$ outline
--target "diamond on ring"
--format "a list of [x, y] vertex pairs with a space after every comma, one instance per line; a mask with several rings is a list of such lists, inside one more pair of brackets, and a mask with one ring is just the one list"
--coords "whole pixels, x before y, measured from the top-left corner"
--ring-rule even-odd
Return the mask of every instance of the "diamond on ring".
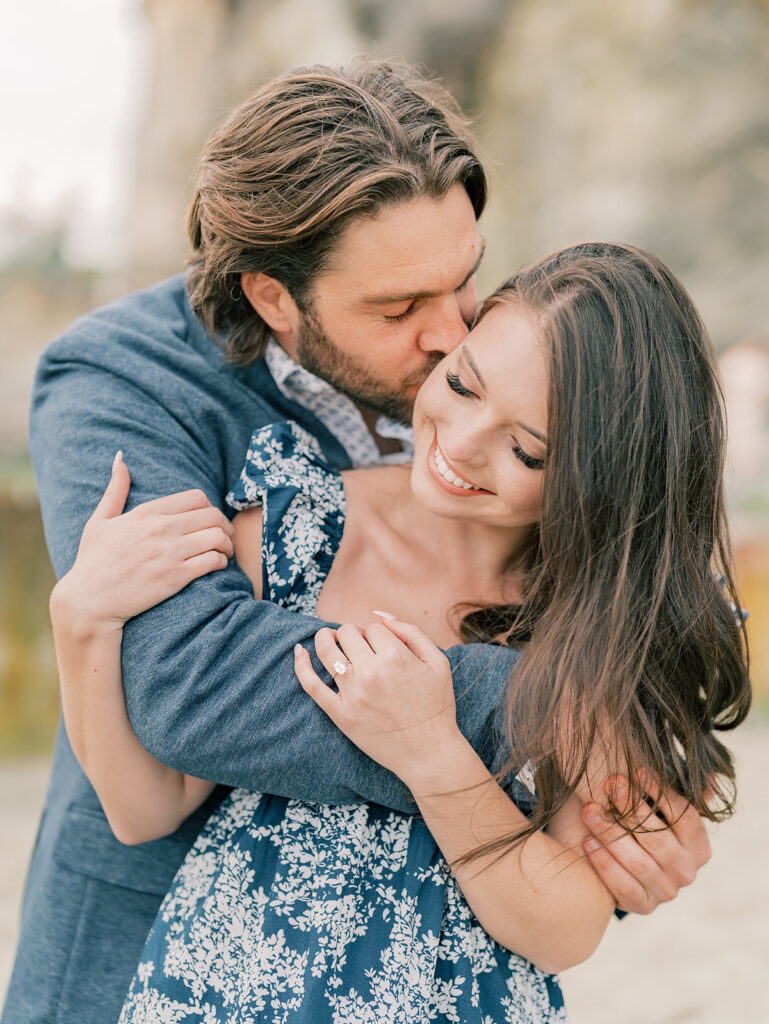
[[350, 662], [335, 661], [332, 666], [333, 671], [333, 675], [344, 675], [346, 672]]

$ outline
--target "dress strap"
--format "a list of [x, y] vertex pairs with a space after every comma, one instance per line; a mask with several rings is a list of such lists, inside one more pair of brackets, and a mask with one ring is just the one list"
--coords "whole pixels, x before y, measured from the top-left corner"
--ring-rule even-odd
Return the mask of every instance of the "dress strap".
[[262, 529], [263, 598], [296, 610], [312, 613], [340, 543], [344, 527], [346, 500], [341, 473], [328, 462], [317, 439], [293, 421], [280, 421], [260, 428], [252, 436], [239, 480], [227, 496], [226, 503], [237, 511], [261, 505], [264, 511]]

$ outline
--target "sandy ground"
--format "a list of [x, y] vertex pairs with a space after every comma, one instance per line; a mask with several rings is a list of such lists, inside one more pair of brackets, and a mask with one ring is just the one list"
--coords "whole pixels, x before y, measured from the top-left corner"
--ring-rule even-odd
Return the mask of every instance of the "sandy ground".
[[[600, 949], [588, 963], [568, 973], [562, 978], [572, 1024], [765, 1024], [769, 1021], [769, 875], [765, 845], [769, 845], [769, 815], [765, 809], [763, 788], [769, 775], [769, 725], [745, 727], [730, 744], [737, 754], [741, 796], [738, 815], [712, 835], [713, 859], [700, 873], [696, 884], [648, 918], [632, 918], [612, 923]], [[0, 994], [5, 992], [12, 961], [21, 888], [45, 787], [47, 763], [41, 760], [0, 763], [0, 814], [6, 825], [0, 835]]]

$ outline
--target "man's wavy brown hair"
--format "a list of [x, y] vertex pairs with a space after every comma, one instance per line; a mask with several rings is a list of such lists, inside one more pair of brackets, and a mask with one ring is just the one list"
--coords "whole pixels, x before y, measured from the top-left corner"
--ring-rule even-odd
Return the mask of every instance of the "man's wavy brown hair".
[[270, 331], [242, 293], [239, 276], [244, 272], [263, 272], [283, 283], [301, 310], [307, 309], [316, 276], [328, 266], [342, 233], [353, 219], [373, 217], [386, 205], [422, 197], [440, 199], [457, 183], [465, 188], [478, 218], [485, 205], [488, 190], [484, 171], [473, 149], [468, 123], [446, 90], [408, 66], [398, 67], [372, 59], [361, 59], [342, 69], [320, 66], [299, 69], [266, 83], [228, 117], [203, 150], [187, 224], [193, 249], [187, 284], [193, 310], [213, 335], [225, 338], [227, 357], [240, 364], [250, 364], [262, 357]]

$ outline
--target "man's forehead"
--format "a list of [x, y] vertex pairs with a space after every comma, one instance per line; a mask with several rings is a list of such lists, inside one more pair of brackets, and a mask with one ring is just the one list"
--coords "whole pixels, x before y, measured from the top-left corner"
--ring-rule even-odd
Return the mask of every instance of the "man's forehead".
[[470, 201], [462, 186], [454, 186], [446, 195], [438, 199], [424, 197], [388, 205], [375, 217], [354, 221], [343, 234], [326, 269], [319, 275], [318, 283], [342, 285], [355, 292], [358, 300], [370, 304], [382, 304], [416, 297], [441, 294], [447, 289], [455, 289], [472, 276], [482, 256], [484, 246]]
[[393, 291], [389, 289], [383, 289], [383, 282], [369, 290], [359, 300], [362, 304], [374, 306], [395, 304], [416, 299], [437, 297], [447, 290], [457, 290], [467, 284], [477, 271], [485, 253], [485, 241], [478, 235], [479, 244], [468, 253], [468, 259], [475, 253], [475, 258], [462, 278], [458, 280], [454, 274], [453, 279], [448, 273], [444, 275], [447, 279], [436, 287], [422, 287], [422, 282], [413, 278], [405, 288], [399, 291]]

